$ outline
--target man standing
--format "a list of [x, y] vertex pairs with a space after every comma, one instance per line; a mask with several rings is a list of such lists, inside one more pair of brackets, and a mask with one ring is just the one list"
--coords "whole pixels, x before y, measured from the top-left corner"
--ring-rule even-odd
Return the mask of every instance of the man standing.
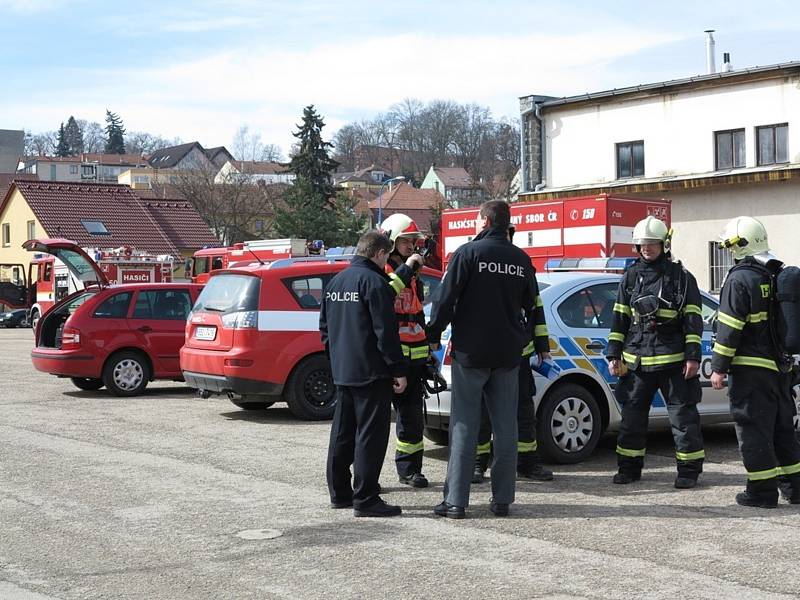
[[[332, 279], [325, 288], [319, 323], [322, 341], [330, 358], [333, 379], [336, 386], [337, 401], [331, 430], [326, 475], [333, 509], [353, 507], [355, 517], [387, 517], [401, 514], [400, 507], [386, 504], [379, 496], [379, 478], [388, 443], [393, 390], [401, 394], [406, 386], [407, 363], [402, 352], [394, 310], [394, 295], [389, 286], [389, 278], [383, 270], [391, 248], [390, 240], [379, 231], [369, 231], [361, 236], [351, 265]], [[353, 478], [351, 486], [351, 464], [353, 468]]]
[[509, 241], [510, 207], [505, 201], [488, 201], [481, 206], [474, 240], [462, 246], [454, 253], [433, 305], [428, 331], [429, 341], [438, 347], [442, 331], [452, 321], [452, 402], [450, 420], [450, 453], [444, 492], [444, 501], [434, 508], [435, 515], [464, 519], [469, 496], [481, 411], [481, 402], [484, 397], [495, 436], [491, 511], [498, 516], [506, 516], [514, 499], [516, 477], [518, 368], [522, 351], [530, 339], [529, 329], [523, 317], [530, 318], [535, 305], [535, 276], [529, 257]]
[[672, 261], [670, 253], [670, 233], [665, 223], [649, 215], [635, 226], [632, 239], [641, 258], [626, 270], [620, 282], [606, 354], [611, 375], [620, 377], [614, 391], [617, 401], [622, 406], [622, 420], [617, 441], [618, 471], [612, 480], [616, 484], [627, 484], [640, 479], [646, 450], [646, 440], [650, 406], [655, 393], [660, 390], [665, 399], [676, 447], [677, 475], [673, 486], [680, 489], [695, 487], [705, 456], [697, 406], [702, 392], [698, 374], [701, 356], [701, 337], [703, 328], [699, 292], [695, 278], [678, 263]]
[[724, 386], [726, 373], [730, 373], [729, 398], [743, 461], [747, 474], [746, 490], [735, 496], [736, 503], [744, 506], [775, 509], [778, 501], [779, 478], [783, 478], [782, 493], [791, 504], [800, 504], [800, 449], [793, 426], [795, 408], [791, 393], [792, 359], [783, 353], [771, 324], [775, 318], [773, 278], [783, 264], [769, 252], [767, 233], [761, 222], [749, 217], [737, 217], [727, 224], [720, 246], [730, 249], [736, 264], [729, 271], [721, 291], [716, 340], [713, 347], [711, 383], [714, 389], [720, 390]]
[[399, 328], [399, 334], [403, 352], [410, 363], [407, 379], [408, 385], [403, 393], [394, 395], [393, 400], [396, 416], [396, 444], [395, 463], [400, 483], [416, 488], [426, 488], [429, 482], [422, 472], [422, 465], [424, 445], [423, 438], [423, 380], [429, 355], [429, 349], [425, 328], [425, 316], [423, 310], [424, 289], [416, 276], [423, 263], [422, 256], [415, 251], [415, 242], [425, 238], [413, 220], [405, 214], [397, 213], [384, 220], [380, 228], [389, 238], [393, 246], [385, 269], [391, 280], [391, 286], [396, 294], [394, 306]]

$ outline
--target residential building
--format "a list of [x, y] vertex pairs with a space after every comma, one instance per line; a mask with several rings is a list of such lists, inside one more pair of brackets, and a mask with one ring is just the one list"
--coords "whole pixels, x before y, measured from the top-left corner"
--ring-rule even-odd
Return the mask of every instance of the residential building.
[[161, 170], [148, 167], [143, 167], [125, 170], [117, 178], [116, 183], [127, 185], [135, 189], [151, 189], [155, 186], [162, 185], [170, 185], [174, 186], [180, 184], [180, 173], [172, 170]]
[[730, 263], [729, 254], [716, 248], [716, 237], [730, 218], [744, 214], [764, 221], [774, 251], [787, 263], [800, 264], [800, 247], [796, 242], [797, 208], [800, 203], [800, 61], [729, 71], [564, 98], [529, 96], [521, 98], [523, 164], [520, 200], [540, 200], [603, 193], [629, 197], [670, 199], [672, 204], [673, 251], [697, 277], [700, 286], [716, 292]]
[[24, 154], [24, 131], [20, 130], [10, 130], [0, 129], [0, 173], [13, 173], [17, 170], [20, 157]]
[[148, 158], [148, 163], [150, 167], [157, 169], [191, 170], [200, 169], [216, 172], [223, 166], [218, 164], [224, 157], [225, 161], [234, 159], [229, 152], [222, 147], [215, 148], [207, 152], [199, 142], [191, 142], [171, 147], [163, 148], [152, 153]]
[[217, 169], [221, 169], [226, 162], [235, 160], [232, 154], [223, 146], [206, 149], [205, 150], [206, 155], [209, 160]]
[[392, 177], [391, 173], [384, 168], [373, 164], [368, 167], [351, 172], [341, 172], [333, 174], [333, 183], [338, 186], [347, 189], [362, 188], [373, 189], [379, 192], [383, 183]]
[[262, 182], [266, 184], [282, 183], [291, 184], [295, 178], [295, 174], [282, 164], [277, 162], [261, 161], [243, 161], [227, 160], [215, 177], [215, 183], [229, 183], [233, 181], [246, 181], [250, 183]]
[[146, 161], [140, 154], [125, 154], [83, 153], [78, 155], [66, 157], [40, 156], [23, 157], [22, 162], [22, 167], [18, 172], [30, 175], [37, 175], [41, 181], [88, 182], [116, 183], [118, 177], [122, 172], [133, 168], [146, 166]]
[[448, 204], [454, 208], [460, 208], [479, 205], [489, 197], [482, 183], [475, 182], [465, 169], [460, 167], [439, 167], [432, 164], [420, 187], [422, 189], [434, 189], [443, 195]]
[[448, 206], [443, 195], [435, 189], [418, 189], [404, 182], [396, 184], [391, 184], [383, 194], [368, 204], [372, 214], [373, 223], [379, 225], [378, 220], [379, 212], [382, 220], [395, 213], [402, 213], [407, 215], [415, 221], [419, 229], [427, 233], [431, 233], [435, 226], [442, 209]]

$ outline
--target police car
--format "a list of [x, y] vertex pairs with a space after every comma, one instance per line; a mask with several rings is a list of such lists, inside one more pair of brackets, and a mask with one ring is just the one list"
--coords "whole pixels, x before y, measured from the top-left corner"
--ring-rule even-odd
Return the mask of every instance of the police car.
[[[621, 420], [620, 407], [614, 398], [613, 389], [617, 379], [609, 374], [605, 352], [621, 273], [594, 272], [545, 272], [537, 275], [550, 337], [550, 347], [553, 360], [546, 375], [535, 371], [539, 450], [546, 460], [557, 463], [577, 463], [591, 455], [603, 433], [617, 431]], [[711, 370], [712, 322], [718, 307], [717, 299], [702, 292], [702, 316], [704, 325], [700, 374], [704, 397], [698, 408], [704, 424], [727, 422], [731, 421], [726, 390], [714, 391], [710, 383]], [[428, 397], [425, 436], [436, 444], [447, 444], [450, 401], [450, 392]], [[669, 429], [669, 424], [665, 400], [659, 391], [654, 398], [650, 414], [650, 429]], [[450, 377], [448, 349], [450, 332], [448, 328], [442, 336], [442, 350], [437, 354], [442, 364], [442, 374], [449, 383]]]

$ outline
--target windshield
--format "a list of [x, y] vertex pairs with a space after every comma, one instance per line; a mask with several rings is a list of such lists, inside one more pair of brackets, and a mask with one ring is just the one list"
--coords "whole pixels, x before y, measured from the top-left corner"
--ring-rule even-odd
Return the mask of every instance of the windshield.
[[260, 286], [260, 278], [246, 275], [223, 274], [211, 277], [208, 283], [203, 290], [194, 306], [193, 311], [218, 312], [224, 313], [244, 311], [257, 311]]

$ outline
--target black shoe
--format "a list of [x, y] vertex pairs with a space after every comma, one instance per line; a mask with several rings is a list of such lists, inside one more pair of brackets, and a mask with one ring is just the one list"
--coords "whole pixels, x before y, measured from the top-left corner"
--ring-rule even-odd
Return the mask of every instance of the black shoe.
[[386, 502], [381, 499], [377, 502], [365, 508], [354, 509], [354, 517], [391, 517], [400, 515], [402, 511], [401, 507], [387, 504]]
[[484, 471], [476, 464], [471, 481], [472, 484], [479, 484], [485, 481]]
[[490, 505], [490, 509], [493, 514], [498, 517], [505, 517], [509, 515], [509, 504], [501, 503], [497, 503], [491, 500]]
[[424, 488], [428, 487], [429, 483], [426, 477], [421, 473], [414, 473], [406, 477], [401, 475], [399, 477], [399, 482], [403, 484], [408, 485], [414, 488]]
[[613, 484], [628, 484], [641, 479], [641, 472], [633, 472], [625, 470], [620, 470], [613, 476]]
[[346, 500], [335, 502], [332, 501], [330, 506], [334, 509], [340, 509], [351, 508], [353, 505], [352, 499]]
[[524, 479], [528, 479], [538, 481], [551, 481], [554, 477], [552, 471], [540, 464], [536, 463], [523, 467], [518, 467], [517, 472], [517, 476]]
[[465, 508], [463, 507], [452, 505], [444, 501], [434, 507], [434, 512], [436, 516], [445, 517], [455, 519], [464, 519], [466, 515]]
[[735, 496], [736, 503], [742, 506], [762, 508], [777, 508], [777, 494], [774, 500], [768, 499], [750, 494], [747, 490], [743, 492], [739, 493]]
[[694, 488], [697, 484], [697, 478], [691, 477], [679, 476], [675, 478], [674, 487], [678, 489], [687, 489]]
[[795, 490], [791, 484], [782, 481], [779, 485], [780, 496], [785, 500], [791, 504], [800, 504], [800, 490]]

